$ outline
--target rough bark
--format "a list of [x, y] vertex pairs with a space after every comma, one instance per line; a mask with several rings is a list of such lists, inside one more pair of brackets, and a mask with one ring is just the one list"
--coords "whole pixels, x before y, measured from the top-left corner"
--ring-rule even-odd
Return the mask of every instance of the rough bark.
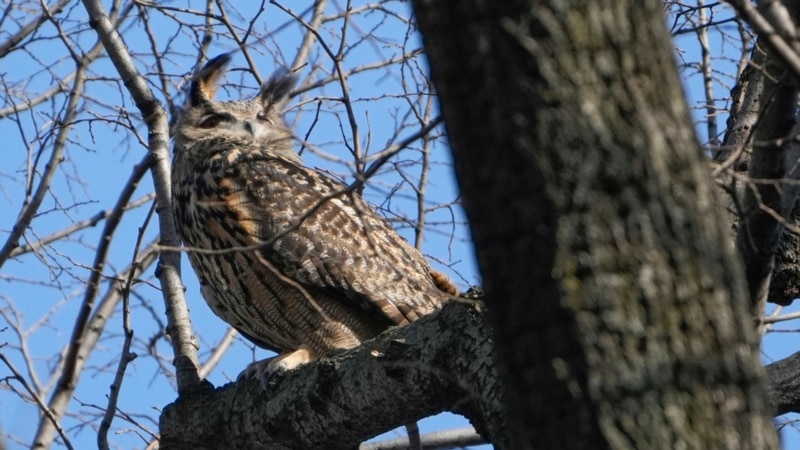
[[[754, 315], [762, 313], [764, 297], [770, 302], [787, 305], [800, 295], [800, 235], [784, 230], [784, 224], [774, 216], [784, 217], [787, 222], [798, 223], [798, 212], [795, 205], [796, 189], [788, 189], [786, 184], [751, 183], [748, 179], [782, 179], [793, 166], [787, 166], [787, 156], [794, 151], [786, 141], [794, 125], [794, 96], [793, 77], [787, 76], [779, 58], [759, 39], [754, 47], [750, 62], [740, 76], [732, 92], [733, 102], [722, 150], [713, 157], [725, 169], [719, 171], [721, 184], [727, 193], [724, 200], [734, 232], [745, 229], [747, 234], [738, 234], [737, 245], [745, 263]], [[751, 164], [754, 141], [762, 143], [756, 151], [755, 165]], [[797, 15], [797, 7], [789, 10]], [[740, 225], [740, 217], [748, 218]], [[778, 146], [776, 139], [784, 140]], [[737, 177], [727, 171], [733, 171]]]
[[748, 284], [753, 317], [760, 317], [769, 293], [771, 276], [775, 267], [775, 260], [784, 232], [784, 223], [789, 221], [796, 202], [798, 191], [796, 184], [788, 184], [779, 180], [796, 178], [797, 149], [790, 138], [795, 122], [796, 96], [797, 90], [789, 73], [771, 51], [768, 51], [759, 74], [753, 76], [762, 84], [757, 122], [752, 134], [752, 148], [747, 179], [741, 204], [741, 218], [739, 222], [736, 244], [745, 264], [745, 274]]
[[792, 355], [786, 358], [771, 364], [766, 367], [769, 380], [771, 395], [778, 415], [791, 412], [800, 413], [800, 352]]
[[[789, 305], [800, 296], [800, 233], [784, 231], [783, 236], [779, 243], [775, 262], [775, 266], [772, 273], [767, 301], [781, 305]], [[790, 220], [792, 224], [796, 224], [800, 223], [800, 211], [796, 206]]]
[[[231, 448], [233, 442], [245, 449], [267, 442], [276, 448], [346, 448], [379, 432], [400, 424], [409, 413], [424, 415], [447, 409], [467, 415], [499, 449], [510, 448], [504, 427], [502, 402], [492, 361], [494, 348], [484, 311], [469, 305], [452, 304], [441, 313], [379, 338], [363, 347], [311, 365], [285, 376], [277, 378], [264, 389], [251, 383], [233, 383], [217, 389], [189, 395], [166, 407], [161, 424], [161, 449], [212, 449]], [[800, 353], [766, 366], [777, 413], [800, 412]], [[356, 412], [347, 416], [347, 424], [341, 424], [347, 410], [331, 406], [326, 414], [319, 414], [319, 407], [330, 400], [347, 403]], [[320, 439], [304, 447], [298, 436]], [[421, 377], [408, 375], [411, 369], [429, 372]], [[392, 348], [381, 354], [381, 348]]]
[[660, 2], [655, 0], [599, 1], [595, 2], [517, 1], [508, 2], [415, 0], [414, 4], [443, 111], [465, 205], [471, 224], [506, 389], [516, 448], [778, 448], [748, 303], [738, 259], [732, 256], [680, 85]]
[[257, 382], [238, 382], [213, 390], [186, 395], [167, 407], [162, 414], [160, 448], [164, 450], [187, 449], [197, 450], [239, 448], [299, 449], [355, 449], [360, 442], [402, 424], [446, 410], [464, 414], [484, 436], [494, 442], [497, 449], [509, 449], [504, 427], [502, 398], [493, 360], [493, 346], [484, 316], [474, 305], [451, 301], [442, 311], [402, 328], [392, 330], [358, 348], [275, 377], [265, 388]]

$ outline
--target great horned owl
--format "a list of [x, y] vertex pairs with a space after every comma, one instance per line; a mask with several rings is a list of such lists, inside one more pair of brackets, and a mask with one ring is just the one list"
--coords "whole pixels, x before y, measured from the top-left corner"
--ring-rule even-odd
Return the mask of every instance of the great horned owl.
[[194, 77], [188, 94], [187, 107], [176, 124], [172, 182], [174, 214], [192, 265], [200, 281], [203, 296], [215, 313], [260, 347], [282, 353], [256, 369], [259, 374], [285, 370], [330, 354], [333, 350], [352, 348], [393, 325], [404, 325], [441, 307], [457, 290], [443, 274], [433, 271], [422, 255], [399, 236], [356, 192], [320, 173], [305, 167], [293, 147], [293, 136], [282, 118], [282, 109], [297, 79], [290, 75], [273, 75], [253, 99], [223, 102], [213, 101], [218, 81], [231, 57], [225, 54], [210, 60]]

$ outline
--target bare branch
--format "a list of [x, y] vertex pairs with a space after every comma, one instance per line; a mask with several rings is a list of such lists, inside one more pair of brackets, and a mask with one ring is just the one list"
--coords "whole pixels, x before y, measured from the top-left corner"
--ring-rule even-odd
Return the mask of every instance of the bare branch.
[[[147, 171], [149, 166], [149, 156], [146, 155], [142, 161], [135, 166], [129, 179], [122, 191], [116, 204], [106, 222], [101, 236], [90, 276], [79, 313], [76, 319], [67, 353], [64, 357], [62, 371], [56, 389], [49, 403], [49, 407], [57, 417], [63, 415], [72, 396], [78, 381], [80, 353], [85, 336], [87, 325], [91, 317], [102, 277], [107, 255], [113, 235], [122, 217], [125, 208], [136, 189], [140, 180]], [[52, 431], [46, 422], [40, 422], [40, 427], [37, 433], [37, 443], [49, 442]]]
[[[270, 0], [270, 3], [278, 7], [293, 18], [315, 36], [318, 42], [335, 66], [335, 73], [338, 78], [342, 94], [342, 104], [344, 105], [351, 131], [352, 152], [356, 169], [356, 174], [357, 178], [368, 178], [368, 176], [362, 173], [364, 165], [358, 129], [358, 124], [356, 120], [349, 94], [349, 89], [347, 85], [346, 71], [342, 67], [342, 54], [344, 46], [344, 34], [340, 43], [340, 50], [338, 54], [334, 54], [319, 33], [319, 32], [289, 9], [274, 0]], [[346, 22], [342, 29], [346, 31]], [[361, 192], [360, 186], [357, 192]]]
[[[420, 441], [421, 446], [426, 450], [439, 450], [457, 448], [485, 444], [485, 439], [478, 434], [472, 427], [460, 429], [448, 430], [427, 433], [422, 435]], [[408, 448], [408, 440], [405, 438], [396, 438], [372, 443], [362, 444], [358, 450], [404, 450]]]
[[214, 350], [201, 366], [199, 372], [199, 376], [202, 378], [206, 378], [216, 366], [233, 343], [235, 338], [239, 334], [233, 327], [229, 327], [220, 341], [214, 348]]
[[29, 385], [21, 374], [16, 369], [10, 361], [0, 352], [0, 358], [12, 373], [15, 379], [22, 384], [28, 393], [34, 400], [47, 419], [57, 431], [64, 442], [64, 445], [71, 450], [74, 448], [59, 423], [59, 419], [32, 388]]
[[114, 380], [110, 388], [111, 392], [108, 397], [108, 403], [98, 431], [98, 449], [109, 450], [108, 433], [112, 421], [117, 411], [117, 403], [128, 364], [138, 356], [130, 351], [134, 333], [130, 321], [130, 305], [129, 301], [138, 259], [145, 231], [155, 208], [151, 208], [145, 221], [138, 234], [131, 265], [134, 270], [129, 270], [128, 277], [123, 286], [121, 295], [123, 304], [122, 316], [124, 339], [120, 357]]
[[791, 20], [784, 5], [777, 1], [762, 1], [768, 6], [762, 10], [767, 15], [762, 15], [749, 0], [727, 0], [755, 30], [759, 35], [771, 45], [794, 74], [795, 78], [800, 77], [800, 43]]
[[48, 20], [48, 16], [56, 14], [68, 4], [70, 3], [70, 0], [59, 0], [59, 2], [47, 8], [50, 11], [37, 16], [27, 24], [23, 26], [14, 34], [10, 36], [2, 43], [0, 43], [0, 58], [2, 58], [10, 52], [21, 42], [27, 37], [36, 31], [42, 23]]
[[[148, 141], [157, 198], [161, 240], [167, 246], [177, 247], [180, 243], [172, 214], [169, 162], [169, 132], [166, 114], [148, 86], [146, 81], [136, 68], [121, 37], [112, 26], [100, 0], [84, 0], [83, 3], [89, 14], [92, 24], [141, 113], [148, 127]], [[183, 286], [180, 279], [180, 253], [167, 251], [162, 253], [158, 274], [162, 284], [168, 319], [168, 330], [174, 350], [177, 380], [180, 392], [189, 392], [199, 385], [197, 350], [183, 293]]]
[[[86, 228], [93, 227], [110, 216], [114, 212], [114, 208], [100, 211], [88, 219], [77, 222], [70, 227], [64, 229], [42, 238], [34, 242], [18, 247], [11, 253], [11, 258], [16, 257], [29, 252], [35, 252], [53, 243], [61, 240], [77, 232]], [[155, 194], [151, 193], [131, 202], [123, 207], [123, 211], [127, 211], [133, 209], [150, 202], [155, 198]]]
[[699, 24], [697, 35], [700, 45], [702, 58], [701, 65], [701, 71], [704, 82], [704, 91], [706, 99], [707, 116], [706, 117], [708, 141], [711, 145], [715, 145], [719, 144], [719, 139], [717, 135], [717, 113], [715, 103], [712, 72], [711, 57], [708, 35], [708, 20], [706, 15], [705, 0], [698, 0]]
[[307, 61], [317, 35], [309, 30], [318, 30], [322, 22], [325, 10], [327, 4], [327, 0], [315, 0], [310, 23], [306, 33], [304, 34], [302, 42], [292, 63], [289, 69], [297, 70], [307, 63]]
[[59, 130], [47, 163], [38, 185], [29, 202], [24, 203], [17, 219], [10, 233], [0, 251], [0, 266], [1, 268], [18, 244], [21, 237], [33, 219], [46, 195], [58, 167], [63, 161], [63, 153], [69, 131], [76, 116], [79, 102], [83, 93], [86, 76], [86, 68], [81, 61], [76, 61], [77, 69], [65, 114], [60, 123]]

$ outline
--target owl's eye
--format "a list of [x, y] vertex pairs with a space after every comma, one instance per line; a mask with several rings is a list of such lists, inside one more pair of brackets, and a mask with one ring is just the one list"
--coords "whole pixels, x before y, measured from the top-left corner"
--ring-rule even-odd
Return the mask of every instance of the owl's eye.
[[232, 119], [228, 115], [212, 113], [204, 116], [198, 123], [198, 127], [208, 129], [218, 126], [222, 122], [230, 121]]
[[275, 124], [269, 114], [265, 111], [262, 111], [256, 115], [256, 117], [259, 121], [263, 121], [273, 125]]

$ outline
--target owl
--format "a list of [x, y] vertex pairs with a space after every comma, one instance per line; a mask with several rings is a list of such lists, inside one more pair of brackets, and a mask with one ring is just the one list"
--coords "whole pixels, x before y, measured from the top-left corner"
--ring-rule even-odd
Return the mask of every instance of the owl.
[[200, 282], [202, 294], [214, 313], [258, 346], [279, 353], [276, 357], [249, 366], [249, 376], [267, 375], [316, 360], [340, 349], [352, 348], [392, 326], [404, 325], [438, 309], [457, 292], [451, 281], [439, 273], [352, 189], [303, 164], [293, 147], [293, 135], [281, 115], [296, 78], [283, 72], [272, 76], [252, 99], [221, 102], [214, 100], [217, 83], [231, 57], [225, 53], [209, 61], [192, 79], [186, 106], [175, 125], [172, 176], [173, 213], [192, 266]]

